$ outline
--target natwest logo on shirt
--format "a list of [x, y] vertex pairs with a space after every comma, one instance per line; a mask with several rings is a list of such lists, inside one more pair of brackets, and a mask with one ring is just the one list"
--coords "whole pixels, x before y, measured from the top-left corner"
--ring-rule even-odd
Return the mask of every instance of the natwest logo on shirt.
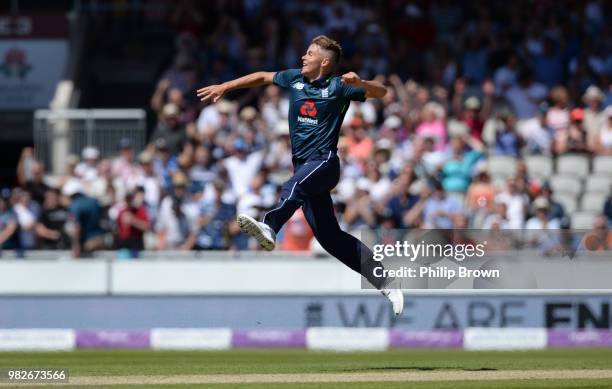
[[318, 125], [318, 120], [316, 119], [317, 111], [314, 101], [310, 100], [306, 100], [302, 105], [299, 110], [300, 115], [298, 115], [297, 120], [298, 122], [303, 123], [314, 125]]
[[308, 100], [304, 102], [299, 111], [301, 115], [311, 117], [316, 117], [317, 113], [317, 110], [315, 106], [314, 101], [310, 100]]

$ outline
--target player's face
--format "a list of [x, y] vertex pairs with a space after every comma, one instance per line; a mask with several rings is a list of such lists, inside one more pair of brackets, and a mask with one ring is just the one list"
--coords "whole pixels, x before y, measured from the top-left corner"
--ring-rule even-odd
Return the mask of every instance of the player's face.
[[301, 73], [304, 75], [316, 75], [319, 73], [324, 57], [322, 54], [319, 45], [311, 44], [308, 48], [306, 52], [302, 57], [302, 64]]

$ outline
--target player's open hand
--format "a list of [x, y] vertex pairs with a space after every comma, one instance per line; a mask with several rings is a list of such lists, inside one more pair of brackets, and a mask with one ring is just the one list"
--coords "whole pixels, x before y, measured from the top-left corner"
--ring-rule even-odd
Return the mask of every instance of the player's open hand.
[[348, 85], [359, 86], [363, 83], [360, 77], [354, 72], [350, 72], [343, 74], [341, 77], [342, 82]]
[[224, 85], [210, 85], [212, 86], [205, 87], [197, 90], [197, 95], [201, 101], [205, 102], [210, 101], [213, 103], [215, 103], [222, 98], [226, 91]]

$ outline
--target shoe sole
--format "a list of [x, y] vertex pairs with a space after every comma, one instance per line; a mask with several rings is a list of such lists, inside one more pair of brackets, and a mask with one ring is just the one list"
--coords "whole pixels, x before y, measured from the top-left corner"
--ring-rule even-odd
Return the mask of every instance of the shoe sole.
[[242, 232], [246, 233], [250, 236], [254, 237], [260, 246], [262, 248], [267, 251], [272, 251], [275, 247], [275, 242], [265, 237], [262, 229], [258, 226], [257, 221], [250, 217], [245, 215], [241, 215], [237, 217], [237, 222]]

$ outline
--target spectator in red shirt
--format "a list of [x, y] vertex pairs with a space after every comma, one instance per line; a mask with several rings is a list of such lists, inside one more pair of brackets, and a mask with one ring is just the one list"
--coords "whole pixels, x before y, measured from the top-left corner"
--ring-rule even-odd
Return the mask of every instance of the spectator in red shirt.
[[137, 258], [140, 250], [144, 250], [144, 233], [150, 229], [150, 225], [149, 216], [144, 203], [144, 188], [138, 187], [133, 193], [129, 193], [126, 197], [125, 206], [119, 211], [117, 219], [117, 245], [118, 249], [123, 249], [129, 252], [131, 258]]

